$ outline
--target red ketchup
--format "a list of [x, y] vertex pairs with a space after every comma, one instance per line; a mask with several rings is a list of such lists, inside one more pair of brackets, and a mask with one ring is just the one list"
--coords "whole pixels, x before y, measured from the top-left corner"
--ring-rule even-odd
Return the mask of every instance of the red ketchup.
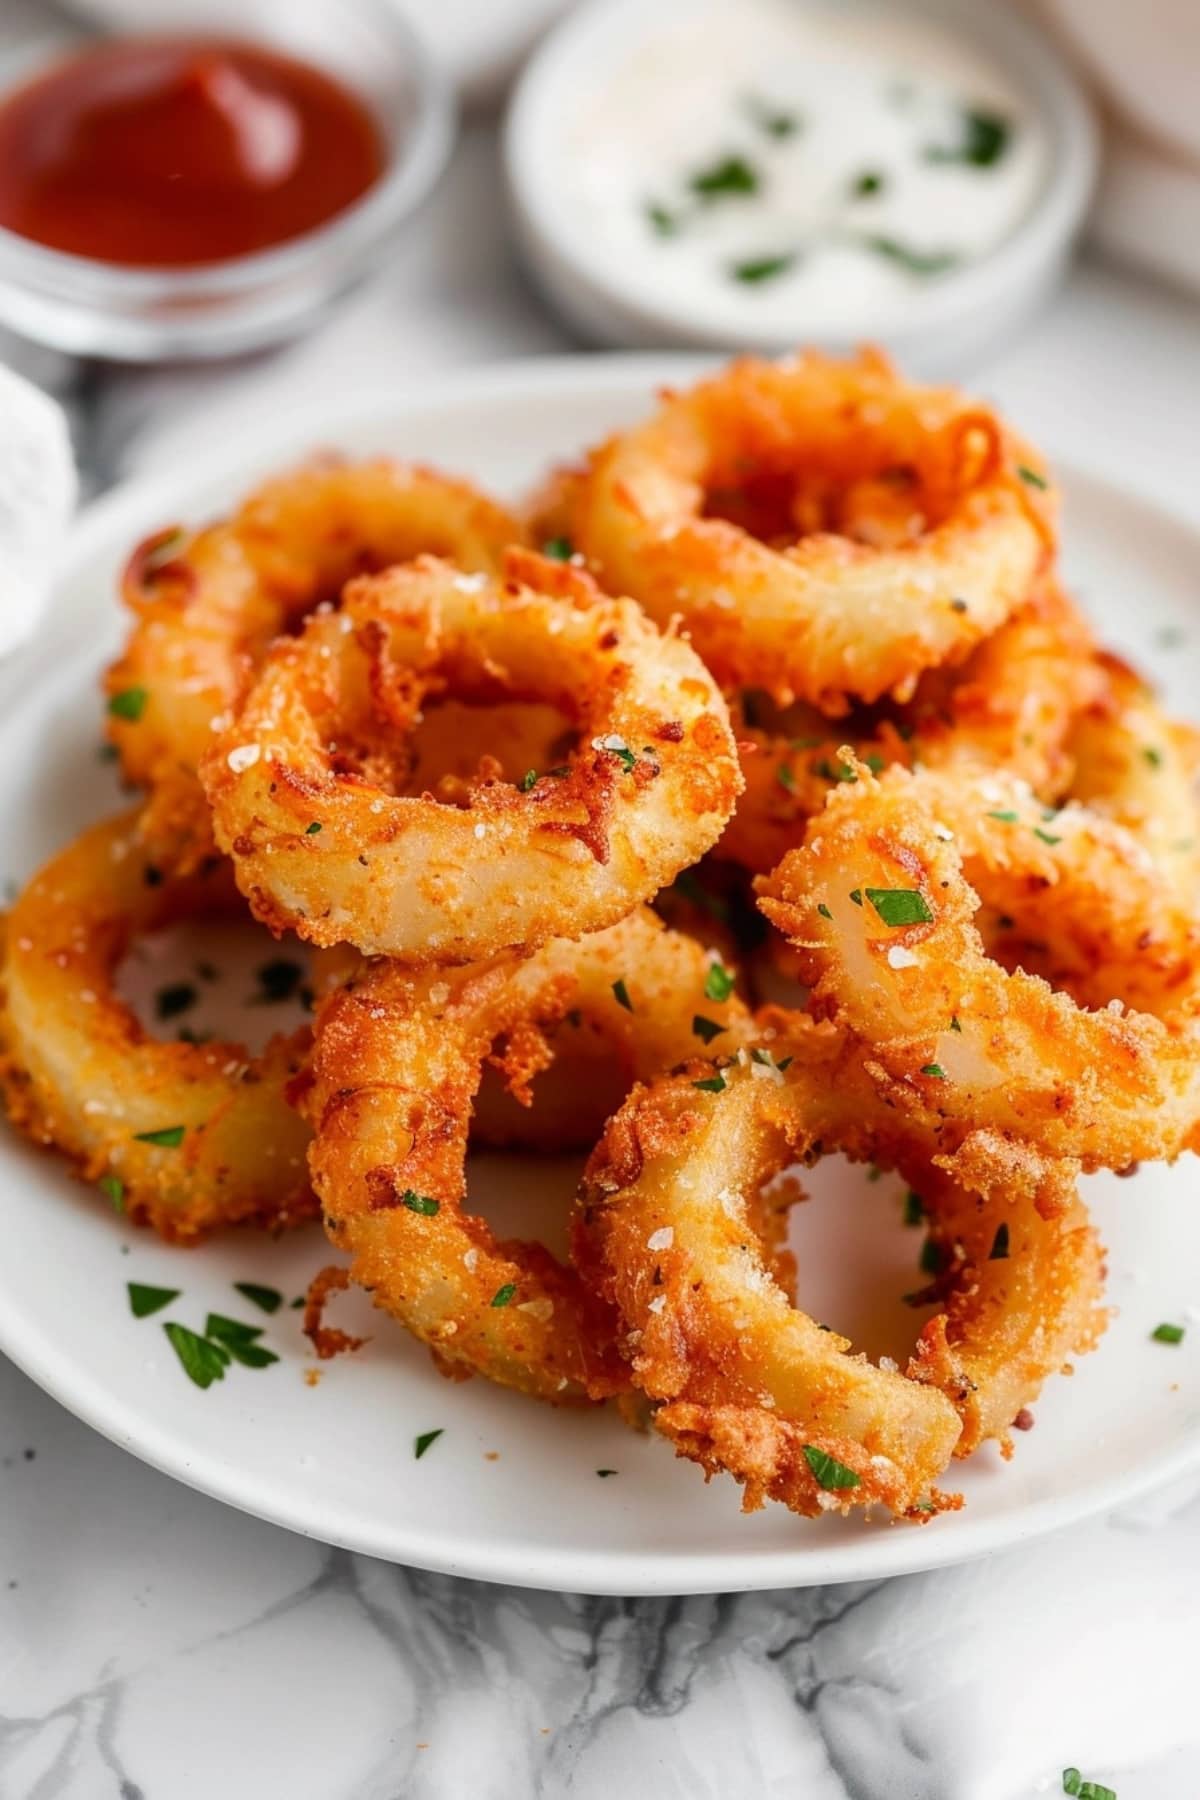
[[384, 170], [386, 154], [381, 132], [364, 102], [348, 88], [308, 64], [256, 45], [221, 40], [165, 38], [102, 41], [64, 60], [0, 101], [0, 227], [57, 250], [111, 264], [164, 269], [217, 263], [285, 243], [337, 216], [368, 191]]

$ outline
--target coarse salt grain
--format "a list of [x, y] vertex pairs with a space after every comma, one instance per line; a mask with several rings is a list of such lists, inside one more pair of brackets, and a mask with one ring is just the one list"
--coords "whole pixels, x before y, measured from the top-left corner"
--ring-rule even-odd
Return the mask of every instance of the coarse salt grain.
[[895, 945], [889, 948], [887, 952], [887, 963], [894, 970], [918, 966], [918, 959], [914, 953], [905, 946]]
[[239, 774], [249, 769], [259, 762], [262, 753], [259, 744], [247, 744], [236, 747], [228, 753], [227, 764], [232, 771]]
[[479, 1258], [479, 1252], [476, 1247], [472, 1247], [465, 1252], [462, 1259], [464, 1265], [469, 1272], [474, 1272], [477, 1267]]
[[518, 1309], [542, 1322], [548, 1321], [552, 1317], [554, 1310], [554, 1302], [547, 1296], [542, 1296], [519, 1304]]
[[648, 1305], [648, 1311], [656, 1315], [661, 1314], [666, 1307], [666, 1294], [660, 1294], [650, 1301]]
[[647, 1248], [653, 1251], [668, 1250], [674, 1242], [674, 1227], [666, 1226], [654, 1231], [647, 1239]]

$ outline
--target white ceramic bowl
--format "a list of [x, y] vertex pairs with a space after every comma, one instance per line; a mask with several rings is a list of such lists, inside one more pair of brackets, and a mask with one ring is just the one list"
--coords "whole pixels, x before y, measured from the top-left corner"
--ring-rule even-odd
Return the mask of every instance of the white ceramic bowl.
[[[533, 277], [555, 308], [590, 342], [639, 348], [682, 347], [778, 352], [806, 342], [842, 351], [865, 339], [885, 343], [912, 372], [931, 376], [961, 373], [1025, 320], [1050, 294], [1063, 273], [1094, 188], [1098, 137], [1080, 88], [1050, 43], [1010, 8], [958, 0], [902, 0], [909, 11], [960, 35], [985, 54], [1022, 94], [1048, 142], [1047, 175], [1039, 198], [1014, 232], [989, 254], [930, 285], [920, 308], [881, 309], [840, 336], [806, 319], [800, 305], [785, 337], [749, 317], [737, 336], [714, 324], [685, 294], [647, 296], [571, 204], [562, 174], [564, 144], [580, 105], [621, 77], [634, 46], [672, 24], [698, 18], [691, 0], [592, 0], [557, 26], [528, 65], [509, 108], [504, 147], [507, 185], [517, 239]], [[887, 15], [894, 24], [897, 4], [889, 0]]]

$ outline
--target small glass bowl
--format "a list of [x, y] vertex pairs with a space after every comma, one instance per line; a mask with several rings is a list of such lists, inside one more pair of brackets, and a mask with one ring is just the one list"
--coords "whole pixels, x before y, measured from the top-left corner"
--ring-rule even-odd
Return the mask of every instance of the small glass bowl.
[[[197, 0], [194, 17], [181, 17], [173, 6], [169, 24], [155, 24], [154, 35], [201, 35], [267, 44], [338, 77], [365, 101], [380, 127], [389, 154], [385, 171], [363, 197], [326, 224], [280, 245], [251, 255], [187, 269], [144, 269], [113, 265], [61, 252], [0, 228], [0, 322], [30, 339], [69, 353], [136, 362], [209, 359], [260, 349], [298, 334], [381, 260], [386, 243], [429, 191], [445, 163], [454, 139], [455, 109], [449, 88], [392, 0], [330, 0], [318, 5], [286, 0]], [[32, 78], [80, 40], [56, 36], [29, 53], [6, 59], [0, 74], [5, 90]]]

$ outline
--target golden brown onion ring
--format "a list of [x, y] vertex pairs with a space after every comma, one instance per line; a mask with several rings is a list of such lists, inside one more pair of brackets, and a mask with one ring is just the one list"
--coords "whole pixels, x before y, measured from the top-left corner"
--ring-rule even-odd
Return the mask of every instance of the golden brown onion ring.
[[850, 1342], [791, 1305], [762, 1256], [754, 1214], [765, 1184], [794, 1162], [812, 1161], [843, 1140], [869, 1154], [871, 1145], [854, 1119], [854, 1093], [863, 1087], [839, 1052], [838, 1037], [799, 1019], [790, 1030], [722, 1068], [701, 1064], [635, 1092], [610, 1123], [588, 1166], [576, 1210], [572, 1253], [587, 1282], [616, 1310], [634, 1381], [653, 1403], [653, 1426], [710, 1474], [725, 1469], [744, 1485], [746, 1511], [773, 1497], [808, 1517], [880, 1501], [896, 1513], [922, 1517], [944, 1504], [932, 1485], [951, 1459], [961, 1431], [956, 1409], [939, 1391], [851, 1353]]
[[570, 524], [570, 539], [606, 586], [635, 596], [661, 624], [680, 614], [700, 654], [724, 686], [762, 688], [783, 705], [798, 698], [838, 713], [848, 699], [909, 698], [922, 671], [964, 658], [1024, 600], [1053, 543], [1054, 498], [1034, 454], [1014, 440], [994, 413], [952, 390], [916, 388], [903, 383], [883, 356], [869, 352], [845, 363], [810, 354], [773, 363], [744, 359], [685, 393], [667, 396], [655, 417], [596, 449], [585, 472], [556, 480], [534, 514], [535, 532]]
[[904, 1174], [920, 1195], [942, 1260], [933, 1290], [945, 1306], [923, 1328], [906, 1372], [910, 1378], [936, 1386], [956, 1406], [963, 1428], [954, 1456], [967, 1457], [985, 1440], [996, 1439], [1008, 1450], [1013, 1423], [1070, 1356], [1093, 1349], [1108, 1322], [1101, 1300], [1105, 1270], [1103, 1245], [1076, 1188], [1077, 1167], [1066, 1161], [1046, 1160], [994, 1133], [974, 1132], [954, 1158], [904, 1162]]
[[1000, 769], [1025, 781], [1042, 798], [1056, 798], [1063, 792], [1074, 765], [1065, 748], [1068, 733], [1084, 708], [1098, 699], [1107, 684], [1092, 654], [1092, 637], [1075, 607], [1052, 579], [979, 647], [960, 669], [928, 671], [907, 706], [872, 711], [837, 732], [812, 708], [773, 709], [765, 696], [745, 693], [730, 704], [746, 788], [719, 845], [719, 854], [761, 874], [769, 871], [799, 840], [806, 820], [822, 808], [832, 785], [852, 778], [853, 771], [841, 758], [840, 747], [850, 740], [859, 759], [877, 772], [893, 763], [953, 770]]
[[[803, 847], [789, 853], [773, 875], [758, 882], [763, 910], [801, 952], [801, 974], [813, 986], [813, 1007], [853, 1032], [869, 1049], [868, 1068], [880, 1097], [909, 1117], [916, 1134], [939, 1136], [947, 1149], [977, 1127], [992, 1129], [1051, 1156], [1077, 1157], [1085, 1167], [1123, 1169], [1141, 1158], [1173, 1158], [1200, 1141], [1200, 1046], [1194, 1025], [1127, 1011], [1119, 998], [1103, 1011], [1087, 1012], [1036, 976], [1006, 970], [989, 957], [973, 920], [980, 901], [963, 874], [963, 855], [952, 828], [938, 817], [930, 783], [896, 768], [878, 780], [860, 763], [857, 782], [832, 794], [825, 812], [811, 821]], [[1086, 820], [1076, 826], [1069, 808], [1052, 828], [1003, 818], [975, 820], [977, 833], [990, 835], [993, 859], [1027, 857], [1031, 869], [1044, 849], [1060, 853], [1069, 868], [1073, 831], [1096, 831]], [[1020, 808], [999, 804], [1001, 815]]]
[[486, 1058], [495, 1055], [516, 1097], [524, 1101], [554, 1052], [547, 1034], [576, 1011], [601, 1034], [621, 1090], [696, 1052], [698, 1014], [734, 1048], [749, 1017], [737, 999], [712, 1000], [711, 960], [695, 941], [669, 931], [644, 908], [617, 925], [577, 942], [557, 940], [525, 959], [508, 955], [463, 969], [407, 972], [394, 962], [377, 962], [321, 1010], [310, 1079], [301, 1102], [315, 1129], [310, 1162], [331, 1242], [352, 1255], [352, 1274], [384, 1308], [433, 1349], [442, 1363], [557, 1402], [602, 1397], [628, 1386], [605, 1307], [539, 1243], [498, 1242], [484, 1219], [465, 1211], [467, 1134]]
[[319, 602], [335, 600], [349, 578], [427, 552], [451, 557], [465, 570], [498, 570], [506, 547], [521, 540], [521, 528], [513, 517], [472, 486], [424, 467], [381, 459], [357, 464], [328, 459], [270, 479], [248, 496], [228, 519], [191, 533], [180, 526], [156, 533], [136, 548], [124, 572], [121, 591], [136, 620], [124, 652], [108, 672], [109, 730], [129, 780], [152, 791], [143, 828], [157, 850], [195, 857], [210, 847], [207, 816], [196, 779], [199, 760], [211, 742], [211, 721], [234, 705], [273, 638], [297, 626]]
[[284, 1090], [304, 1062], [310, 1038], [308, 1029], [273, 1038], [258, 1055], [233, 1042], [169, 1043], [150, 1038], [114, 988], [114, 975], [133, 938], [179, 920], [242, 909], [225, 866], [213, 864], [187, 878], [163, 878], [148, 856], [134, 812], [93, 827], [49, 862], [20, 895], [6, 921], [0, 1020], [0, 1081], [11, 1121], [35, 1142], [62, 1150], [85, 1180], [97, 1181], [133, 1221], [150, 1224], [167, 1240], [184, 1242], [218, 1226], [240, 1223], [279, 1227], [315, 1213], [305, 1159], [308, 1128], [285, 1101]]
[[1159, 871], [1170, 897], [1191, 916], [1200, 909], [1200, 729], [1168, 717], [1151, 689], [1125, 662], [1109, 653], [1098, 658], [1103, 690], [1077, 717], [1067, 746], [1076, 770], [1068, 792], [1095, 812], [1127, 828], [1140, 842]]
[[[731, 811], [741, 783], [724, 701], [689, 645], [674, 634], [660, 634], [632, 602], [606, 599], [583, 573], [529, 553], [514, 553], [504, 583], [428, 558], [347, 586], [341, 613], [314, 615], [298, 638], [275, 644], [246, 698], [202, 764], [218, 842], [233, 855], [236, 877], [258, 918], [323, 945], [344, 941], [411, 962], [458, 963], [603, 927], [649, 896], [714, 843]], [[397, 792], [413, 721], [426, 695], [443, 689], [458, 698], [536, 700], [566, 713], [582, 739], [563, 766], [516, 785], [498, 778], [478, 781], [461, 806]]]

